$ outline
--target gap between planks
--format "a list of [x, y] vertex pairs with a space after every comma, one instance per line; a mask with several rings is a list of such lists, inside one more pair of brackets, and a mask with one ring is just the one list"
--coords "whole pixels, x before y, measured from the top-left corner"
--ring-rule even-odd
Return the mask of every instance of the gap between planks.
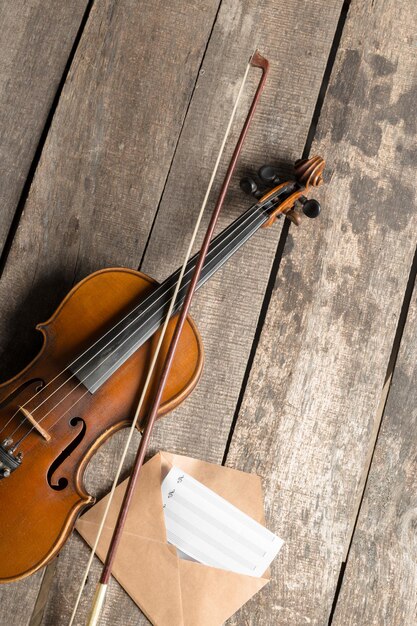
[[65, 84], [75, 55], [80, 41], [89, 17], [94, 0], [89, 0], [83, 15], [59, 83], [57, 88], [37, 146], [25, 181], [7, 234], [3, 248], [0, 255], [0, 279], [1, 279], [20, 221], [37, 167], [40, 160], [45, 143], [61, 96], [62, 90]]
[[[372, 450], [374, 446], [373, 438], [378, 427], [378, 420], [375, 421], [375, 415], [378, 407], [378, 403], [381, 399], [381, 389], [383, 388], [385, 392], [387, 391], [386, 378], [387, 367], [387, 363], [391, 363], [396, 360], [390, 357], [392, 353], [393, 345], [395, 345], [395, 341], [397, 330], [402, 327], [399, 322], [401, 309], [401, 298], [396, 307], [398, 312], [396, 316], [396, 321], [391, 326], [391, 331], [389, 336], [389, 340], [385, 341], [386, 346], [382, 360], [380, 357], [379, 372], [378, 379], [374, 378], [379, 382], [376, 384], [374, 384], [375, 390], [375, 396], [374, 394], [375, 401], [370, 411], [364, 411], [364, 416], [372, 416], [372, 422], [369, 418], [372, 428], [369, 432], [369, 439], [367, 437], [365, 446], [361, 446], [364, 448], [363, 461], [358, 467], [357, 475], [358, 479], [357, 482], [358, 488], [353, 501], [349, 506], [351, 509], [351, 515], [349, 515], [349, 525], [346, 531], [346, 542], [342, 541], [339, 542], [340, 549], [339, 553], [334, 571], [335, 576], [337, 579], [337, 573], [339, 565], [343, 558], [346, 553], [346, 546], [349, 542], [355, 518], [355, 514], [357, 511], [357, 504], [363, 491], [362, 490], [363, 485], [362, 484], [365, 475], [369, 466], [369, 460], [370, 450]], [[258, 379], [254, 378], [255, 382], [252, 383], [252, 387], [249, 385], [248, 387], [249, 391], [253, 391], [255, 395], [251, 396], [255, 399], [250, 404], [247, 398], [245, 402], [246, 406], [246, 415], [243, 415], [241, 423], [243, 419], [243, 426], [238, 424], [237, 435], [236, 442], [234, 442], [234, 455], [233, 452], [233, 445], [231, 449], [232, 454], [229, 457], [229, 463], [230, 461], [230, 457], [232, 458], [232, 462], [237, 460], [241, 460], [241, 465], [240, 469], [247, 469], [251, 470], [253, 469], [258, 472], [263, 470], [264, 466], [260, 464], [258, 466], [251, 458], [249, 445], [247, 451], [245, 448], [243, 458], [239, 458], [240, 451], [236, 452], [236, 450], [239, 446], [239, 444], [244, 444], [245, 438], [247, 442], [252, 434], [255, 438], [257, 433], [261, 436], [268, 442], [267, 438], [269, 432], [265, 427], [262, 433], [261, 428], [266, 422], [266, 417], [264, 422], [261, 423], [263, 416], [258, 413], [256, 407], [259, 399], [256, 395], [260, 388], [262, 381], [262, 375], [265, 375], [265, 370], [268, 371], [267, 368], [269, 364], [266, 362], [267, 356], [270, 360], [271, 356], [277, 358], [278, 355], [276, 350], [271, 349], [270, 350], [268, 346], [272, 344], [273, 340], [273, 331], [276, 331], [277, 327], [279, 326], [278, 323], [274, 325], [270, 318], [271, 329], [267, 330], [266, 339], [263, 346], [265, 354], [265, 360], [261, 364], [262, 372]], [[331, 100], [335, 98], [335, 92], [338, 97], [343, 104], [346, 105], [346, 101], [350, 103], [350, 86], [349, 81], [356, 87], [354, 77], [350, 76], [348, 72], [350, 68], [349, 64], [343, 56], [340, 57], [345, 62], [342, 64], [338, 63], [338, 69], [343, 68], [336, 77], [336, 81], [331, 81], [337, 85], [333, 84], [333, 91], [330, 98], [329, 103], [333, 104], [333, 100]], [[358, 132], [358, 129], [354, 127], [351, 120], [351, 129], [346, 123], [343, 114], [343, 110], [340, 115], [338, 110], [332, 110], [332, 115], [329, 119], [331, 123], [334, 118], [339, 122], [339, 128], [331, 127], [331, 130], [335, 132], [336, 141], [337, 140], [341, 141], [341, 136], [343, 139], [343, 130], [345, 135], [346, 135], [349, 130], [351, 130], [351, 134], [349, 138], [353, 137], [353, 141], [357, 139], [356, 133]], [[407, 278], [409, 278], [409, 271], [412, 257], [414, 253], [414, 242], [411, 242], [411, 246], [409, 245], [410, 241], [410, 237], [408, 240], [408, 252], [401, 276], [398, 278], [401, 279], [400, 295], [400, 299], [402, 296], [406, 291]], [[282, 593], [283, 600], [285, 597], [285, 603], [281, 601], [281, 605], [277, 604], [277, 596], [272, 597], [268, 605], [268, 599], [264, 600], [264, 604], [265, 616], [269, 608], [270, 612], [272, 608], [272, 602], [274, 602], [274, 607], [278, 612], [278, 610], [283, 611], [281, 614], [281, 619], [285, 620], [284, 613], [284, 603], [287, 607], [288, 599], [288, 587], [283, 586]], [[357, 54], [359, 60], [361, 60], [360, 53], [356, 52], [354, 44], [357, 42], [354, 39], [353, 46], [348, 37], [345, 38], [348, 42], [344, 47], [344, 54], [349, 56], [350, 54], [353, 55]], [[400, 195], [398, 200], [399, 204], [399, 208], [404, 206], [403, 213], [399, 213], [398, 221], [400, 221], [400, 216], [405, 215], [404, 219], [408, 217], [407, 210], [410, 211], [410, 207], [411, 205], [407, 197], [406, 202], [401, 202]], [[372, 48], [372, 43], [370, 47], [369, 53], [373, 52], [375, 53], [375, 57], [370, 56], [370, 61], [375, 60], [375, 63], [384, 61], [384, 57], [377, 54], [378, 50], [378, 47]], [[401, 74], [399, 80], [400, 93], [405, 95], [410, 93], [410, 91], [407, 91], [408, 82], [405, 80], [401, 83]], [[301, 555], [300, 560], [305, 556], [306, 567], [310, 568], [306, 571], [315, 573], [314, 571], [314, 565], [310, 567], [310, 563], [314, 561], [314, 559], [308, 558], [308, 552], [306, 556], [305, 554]], [[295, 614], [306, 616], [306, 612], [300, 613], [305, 610], [304, 606], [301, 601], [298, 605], [296, 599], [294, 602], [295, 609], [293, 610], [300, 612]], [[395, 239], [392, 235], [390, 244], [391, 243], [393, 251], [395, 251], [395, 241], [398, 241], [398, 246], [397, 250], [400, 249], [401, 251], [401, 243], [398, 239], [397, 235]], [[269, 409], [273, 414], [272, 400], [269, 404], [269, 399], [270, 398], [266, 397], [265, 402], [266, 407], [265, 412], [268, 416], [267, 410]], [[345, 148], [345, 152], [348, 152], [347, 157], [349, 157], [354, 150], [357, 145], [352, 142], [352, 149], [350, 154], [349, 151], [343, 144], [341, 151], [339, 146], [338, 149], [343, 155], [343, 148]], [[386, 63], [389, 68], [388, 73], [394, 67], [395, 63], [392, 61], [390, 61], [389, 52], [389, 48]], [[346, 440], [349, 444], [349, 439], [345, 438], [347, 439], [344, 441], [340, 439], [335, 441], [340, 444], [344, 446], [343, 451], [348, 451], [348, 447], [346, 444]], [[340, 304], [343, 305], [343, 309], [347, 309], [346, 304], [347, 303], [343, 303], [343, 292], [339, 291], [337, 294], [340, 299]], [[281, 486], [280, 481], [281, 474], [279, 478], [275, 477], [276, 490], [277, 494]], [[379, 332], [383, 333], [382, 329], [383, 327], [381, 323], [378, 329], [374, 329], [374, 338], [377, 338]], [[331, 601], [327, 603], [330, 610], [332, 597], [334, 597], [334, 589], [330, 590], [329, 588], [330, 593], [328, 599]], [[362, 227], [361, 230], [364, 231], [362, 224], [355, 223], [354, 220], [357, 216], [353, 215], [352, 214], [351, 219], [356, 227]], [[282, 307], [276, 305], [277, 310], [273, 309], [272, 313], [282, 313]], [[400, 223], [398, 227], [396, 223], [393, 230], [401, 230], [401, 225], [404, 231], [403, 223]], [[386, 229], [390, 235], [391, 234], [389, 228], [391, 226], [387, 215], [387, 225]], [[363, 147], [364, 141], [363, 144], [359, 144], [358, 148], [361, 149], [365, 154], [367, 146]], [[285, 503], [289, 503], [288, 508], [291, 512], [292, 503], [288, 497]], [[245, 619], [245, 611], [242, 611], [238, 617], [241, 619]], [[290, 610], [287, 612], [289, 621], [293, 616]], [[367, 337], [365, 328], [363, 332], [363, 338], [366, 342]], [[328, 556], [324, 552], [324, 547], [323, 550], [323, 558], [326, 558], [329, 562]], [[381, 81], [375, 80], [376, 86], [378, 89]], [[395, 121], [387, 120], [387, 125], [389, 124], [393, 125]], [[328, 505], [328, 501], [323, 497], [324, 504], [321, 506]], [[276, 377], [279, 382], [284, 378], [277, 375]], [[360, 10], [357, 17], [355, 21], [359, 22], [360, 16]], [[385, 75], [383, 70], [379, 69], [380, 75], [378, 76]], [[296, 457], [296, 460], [302, 462], [301, 454], [298, 456], [301, 458]], [[334, 423], [336, 429], [340, 428], [336, 421], [336, 419]], [[369, 318], [371, 313], [370, 308], [366, 312]], [[363, 268], [367, 265], [363, 264], [360, 269], [364, 275]], [[405, 241], [404, 246], [405, 248], [407, 243], [406, 236], [403, 235]], [[356, 375], [352, 375], [352, 379], [354, 383], [356, 383], [355, 376]], [[318, 436], [317, 441], [317, 447], [321, 445]], [[356, 26], [356, 30], [358, 30], [357, 25], [353, 19], [352, 21], [354, 26]], [[329, 426], [334, 426], [331, 422], [331, 416], [329, 419]], [[320, 545], [326, 546], [325, 538], [323, 538], [323, 543]], [[357, 46], [362, 46], [363, 41], [359, 41]], [[326, 609], [326, 613], [325, 620], [327, 621], [328, 617], [327, 608]], [[288, 410], [285, 416], [289, 415], [291, 418], [290, 410]], [[379, 402], [379, 412], [381, 409], [381, 403], [383, 407], [383, 403]], [[272, 364], [271, 366], [272, 374], [274, 374], [274, 369]], [[325, 458], [323, 454], [323, 466], [325, 466]], [[373, 363], [372, 356], [369, 360], [369, 363]], [[285, 400], [286, 398], [284, 390], [282, 394]], [[285, 478], [285, 470], [283, 469], [282, 474]], [[311, 348], [314, 352], [315, 347], [312, 344]], [[381, 213], [383, 219], [385, 216], [382, 210]], [[321, 405], [317, 404], [318, 409], [323, 407]], [[290, 579], [290, 583], [294, 585], [294, 581]], [[341, 92], [342, 87], [345, 87], [345, 91]], [[368, 221], [365, 222], [364, 226], [368, 226]], [[308, 505], [306, 505], [307, 513], [309, 512]], [[408, 77], [409, 75], [404, 71], [404, 75]], [[314, 502], [312, 506], [312, 510], [314, 513]], [[359, 383], [364, 383], [362, 382], [367, 379], [362, 379]], [[352, 32], [352, 24], [351, 22], [350, 32]], [[361, 244], [364, 249], [363, 238]], [[315, 333], [311, 333], [311, 336], [315, 337]], [[340, 388], [343, 390], [343, 381]], [[378, 268], [377, 262], [373, 264]], [[268, 470], [270, 469], [269, 465], [266, 463]], [[338, 83], [338, 77], [343, 76], [343, 78], [340, 78]], [[306, 257], [312, 259], [304, 254], [303, 258]], [[271, 502], [271, 509], [274, 503], [275, 502]], [[405, 57], [407, 61], [410, 58], [406, 56]], [[370, 113], [372, 116], [373, 110], [372, 108]], [[257, 450], [257, 456], [259, 456], [259, 450]], [[366, 114], [363, 119], [367, 120]], [[387, 175], [391, 172], [391, 170], [388, 170]], [[364, 345], [370, 345], [372, 348], [372, 343]], [[274, 377], [272, 377], [272, 381], [275, 382]], [[395, 277], [399, 274], [398, 273], [393, 275]], [[245, 430], [245, 423], [248, 426]], [[335, 515], [332, 509], [331, 514]], [[345, 383], [345, 389], [347, 389], [347, 385]], [[372, 282], [371, 285], [373, 287], [375, 286]], [[306, 407], [303, 406], [300, 408], [304, 409]], [[335, 470], [339, 471], [338, 466]], [[375, 29], [376, 32], [379, 32], [378, 29]], [[398, 267], [401, 267], [401, 264], [398, 264]], [[384, 321], [388, 318], [386, 315]], [[369, 334], [369, 325], [368, 327], [368, 336]], [[327, 451], [325, 447], [324, 449], [325, 453]], [[336, 131], [338, 131], [339, 135], [336, 134]], [[315, 423], [316, 423], [320, 420], [317, 419]], [[368, 88], [368, 84], [364, 87]], [[375, 257], [371, 260], [375, 261]], [[289, 344], [290, 350], [291, 348], [291, 344]], [[317, 359], [315, 364], [317, 367]], [[347, 371], [343, 371], [344, 375]], [[301, 413], [301, 409], [297, 414]], [[342, 417], [345, 413], [341, 413]], [[267, 596], [267, 592], [263, 595]], [[366, 68], [369, 71], [368, 65]], [[333, 545], [336, 542], [332, 541]], [[371, 145], [371, 152], [373, 148]], [[346, 178], [346, 171], [344, 175]], [[381, 214], [377, 212], [378, 216]], [[391, 99], [394, 100], [395, 96]], [[363, 102], [359, 99], [360, 103]], [[394, 59], [396, 58], [394, 53]], [[369, 95], [366, 92], [365, 95]], [[305, 243], [305, 237], [304, 239], [304, 245]], [[383, 248], [382, 244], [381, 246], [382, 250]], [[368, 252], [365, 249], [364, 252]], [[300, 266], [296, 266], [297, 269]], [[269, 325], [266, 323], [266, 327]], [[342, 404], [341, 406], [342, 410], [343, 408]], [[336, 432], [340, 432], [337, 429]], [[346, 503], [348, 500], [346, 497]], [[299, 509], [301, 510], [301, 504]], [[310, 619], [311, 615], [310, 613], [309, 620]], [[291, 621], [287, 622], [291, 624]], [[406, 51], [405, 55], [408, 53]], [[398, 94], [396, 94], [398, 99]], [[327, 137], [329, 133], [325, 136]], [[302, 366], [300, 368], [302, 371]], [[353, 372], [356, 371], [352, 369]], [[345, 408], [347, 405], [345, 403]], [[366, 425], [362, 427], [365, 428]], [[388, 101], [391, 103], [391, 100]], [[326, 132], [328, 129], [325, 129]], [[324, 132], [321, 133], [324, 135]], [[319, 377], [316, 378], [319, 380]], [[281, 419], [284, 421], [284, 418]], [[285, 496], [282, 497], [285, 499]], [[393, 20], [395, 24], [396, 22]], [[373, 156], [372, 154], [369, 156]], [[338, 206], [337, 204], [334, 206]], [[372, 333], [370, 336], [372, 337]], [[291, 485], [290, 481], [288, 481]], [[341, 506], [342, 512], [343, 510]], [[300, 512], [304, 513], [304, 511]], [[357, 98], [357, 91], [356, 94]], [[394, 10], [393, 13], [394, 16]], [[405, 197], [405, 191], [404, 194]], [[271, 391], [272, 394], [272, 388]], [[343, 499], [342, 502], [343, 505]]]
[[[26, 180], [16, 210], [0, 259], [0, 280], [23, 211], [38, 163], [60, 99], [61, 94], [69, 73], [79, 44], [87, 23], [95, 0], [89, 0], [65, 67], [43, 130]], [[219, 13], [222, 1], [220, 0], [218, 4], [200, 63], [195, 78], [185, 110], [180, 130], [178, 134], [175, 146], [160, 197], [138, 267], [140, 271], [150, 241], [161, 204], [162, 199], [182, 134], [189, 109], [195, 90], [198, 78], [205, 59], [207, 50]], [[47, 603], [50, 590], [54, 581], [54, 576], [57, 565], [58, 557], [55, 557], [53, 561], [46, 566], [39, 588], [32, 614], [28, 626], [39, 626], [42, 622]]]
[[139, 272], [143, 265], [152, 236], [159, 213], [161, 207], [162, 199], [165, 193], [167, 185], [183, 132], [185, 124], [192, 100], [196, 89], [198, 78], [202, 69], [206, 56], [208, 48], [219, 13], [222, 2], [222, 0], [220, 0], [218, 4], [204, 50], [195, 78], [185, 110], [181, 126], [169, 166], [167, 172], [156, 210], [154, 215], [144, 247], [142, 255], [138, 267]]
[[[270, 273], [257, 324], [247, 364], [242, 382], [222, 460], [222, 466], [226, 464], [228, 454], [231, 443], [250, 375], [271, 298], [276, 281], [287, 240], [291, 223], [289, 220], [285, 220], [279, 239], [273, 264]], [[342, 6], [333, 41], [329, 53], [327, 62], [307, 136], [306, 142], [302, 154], [302, 158], [308, 158], [315, 135], [331, 74], [339, 47], [351, 0], [345, 0]]]
[[341, 591], [354, 537], [364, 498], [367, 485], [372, 468], [372, 464], [382, 426], [388, 397], [390, 392], [392, 380], [409, 311], [417, 274], [417, 248], [411, 266], [406, 289], [404, 295], [401, 311], [397, 327], [387, 368], [386, 378], [382, 390], [379, 404], [375, 420], [375, 434], [372, 442], [370, 448], [369, 460], [364, 469], [363, 478], [363, 484], [360, 490], [360, 496], [356, 510], [356, 514], [350, 535], [350, 540], [347, 548], [345, 557], [342, 563], [336, 590], [329, 618], [328, 626], [331, 626]]

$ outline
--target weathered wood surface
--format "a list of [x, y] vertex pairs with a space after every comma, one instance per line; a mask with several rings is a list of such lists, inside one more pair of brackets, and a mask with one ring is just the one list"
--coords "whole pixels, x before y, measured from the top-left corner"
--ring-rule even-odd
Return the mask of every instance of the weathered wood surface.
[[[0, 237], [0, 255], [3, 248], [40, 138], [87, 4], [87, 0], [77, 0], [70, 4], [62, 0], [50, 4], [37, 0], [17, 0], [0, 4], [0, 22], [1, 26], [0, 45]], [[17, 624], [23, 624], [32, 610], [42, 573], [38, 573], [31, 579], [18, 583], [11, 589], [0, 590], [0, 624], [7, 624], [13, 621]], [[9, 330], [4, 326], [1, 330], [5, 337]]]
[[11, 2], [3, 1], [0, 5], [0, 22], [1, 26], [0, 45], [0, 109], [1, 113], [0, 132], [0, 252], [2, 250], [40, 138], [87, 4], [87, 0], [79, 0], [69, 3], [64, 0], [48, 3], [38, 0], [15, 0]]
[[[94, 6], [48, 139], [5, 276], [4, 285], [18, 282], [18, 300], [10, 303], [9, 311], [21, 307], [21, 299], [29, 284], [42, 279], [33, 312], [22, 321], [27, 326], [35, 315], [42, 318], [45, 296], [53, 290], [56, 301], [74, 279], [102, 265], [122, 263], [135, 266], [142, 251], [164, 180], [163, 148], [176, 136], [166, 106], [178, 106], [178, 93], [170, 98], [160, 82], [165, 99], [154, 99], [142, 85], [143, 99], [138, 98], [139, 84], [121, 52], [111, 67], [105, 51], [124, 46], [132, 57], [153, 58], [152, 52], [160, 48], [160, 16], [140, 17], [146, 27], [146, 37], [138, 37], [138, 23], [127, 25], [120, 12], [112, 15], [110, 27], [104, 20], [107, 10]], [[246, 160], [258, 165], [271, 158], [295, 159], [300, 153], [304, 144], [341, 5], [339, 1], [323, 7], [296, 2], [286, 6], [227, 3], [221, 9], [180, 144], [162, 204], [144, 268], [162, 278], [180, 260], [182, 251], [175, 244], [189, 233], [189, 214], [199, 201], [224, 127], [245, 63], [255, 41], [266, 42], [262, 47], [274, 63], [274, 71], [258, 122], [247, 145]], [[231, 357], [219, 373], [214, 370], [219, 360], [214, 336], [209, 347], [205, 389], [211, 393], [176, 417], [172, 429], [194, 413], [196, 433], [182, 442], [187, 429], [181, 429], [168, 441], [163, 430], [154, 445], [186, 452], [220, 462], [231, 421], [279, 232], [278, 228], [264, 235], [261, 253], [258, 242], [231, 264], [224, 288], [213, 287], [199, 313], [202, 324], [220, 330]], [[45, 623], [54, 624], [68, 616], [86, 551], [75, 536], [68, 549], [62, 553]], [[104, 620], [108, 623], [137, 623], [140, 613], [115, 585]], [[95, 492], [108, 486], [107, 470], [113, 470], [122, 435], [97, 457], [90, 483]], [[178, 81], [181, 53], [189, 52], [191, 40], [179, 36], [177, 24], [170, 23], [165, 14], [164, 40], [177, 56], [177, 65], [166, 71], [182, 94]], [[30, 233], [45, 203], [59, 208], [46, 219], [47, 243], [40, 242], [40, 233]], [[38, 266], [34, 274], [19, 268], [15, 254], [22, 245], [30, 247], [29, 256]], [[204, 423], [205, 408], [218, 397], [221, 379], [229, 383], [224, 408], [217, 399], [218, 410]], [[157, 124], [162, 137], [142, 134], [137, 131], [135, 113], [151, 127]], [[248, 203], [235, 190], [227, 222]], [[191, 7], [182, 17], [184, 33], [197, 19]], [[224, 331], [239, 303], [245, 306], [240, 320], [235, 319], [226, 336]], [[303, 11], [303, 37], [297, 41], [292, 34]], [[167, 227], [170, 233], [154, 252], [152, 247]], [[120, 148], [133, 129], [135, 135], [125, 151]], [[144, 66], [144, 72], [162, 68], [152, 64]], [[139, 225], [131, 211], [141, 211]], [[300, 81], [306, 81], [300, 104]], [[46, 308], [52, 309], [55, 303], [50, 298]], [[279, 42], [276, 37], [278, 25], [282, 31]], [[236, 67], [236, 59], [242, 59], [242, 67]], [[173, 186], [178, 179], [178, 190], [174, 195]], [[107, 45], [100, 44], [105, 32]], [[107, 145], [105, 132], [112, 133]], [[313, 48], [316, 54], [310, 68]], [[118, 72], [123, 57], [123, 72]], [[86, 613], [80, 612], [79, 624]], [[212, 20], [216, 12], [211, 5]], [[95, 587], [92, 579], [88, 591]], [[184, 154], [189, 153], [184, 167]]]
[[[242, 153], [238, 172], [255, 171], [264, 163], [285, 161], [291, 164], [302, 154], [342, 3], [312, 4], [308, 6], [303, 2], [278, 3], [274, 0], [257, 4], [229, 1], [222, 4], [218, 20], [208, 47], [203, 68], [184, 128], [143, 265], [144, 272], [162, 278], [182, 259], [192, 228], [191, 212], [201, 202], [245, 63], [257, 41], [271, 63], [271, 73]], [[197, 387], [185, 405], [159, 424], [153, 443], [155, 450], [163, 447], [218, 463], [222, 461], [225, 447], [281, 229], [281, 223], [277, 222], [274, 227], [258, 232], [197, 295], [193, 307], [193, 316], [202, 332], [206, 359], [205, 372]], [[219, 221], [219, 231], [254, 201], [239, 190], [239, 175], [235, 175], [228, 201]], [[243, 122], [251, 94], [247, 93], [236, 127], [236, 135]], [[300, 27], [299, 16], [303, 13], [302, 32], [294, 39], [293, 29]], [[223, 172], [233, 148], [233, 138], [224, 160]], [[306, 230], [314, 229], [314, 223], [304, 223]], [[313, 40], [315, 62], [310, 64]], [[188, 180], [196, 180], [198, 185], [190, 186]], [[252, 83], [260, 77], [254, 71]], [[278, 27], [282, 37], [275, 38]], [[243, 61], [240, 68], [236, 63], [239, 58]], [[219, 174], [217, 188], [223, 177]]]
[[[273, 582], [231, 620], [232, 624], [327, 624], [336, 588], [339, 571], [347, 551], [378, 424], [375, 418], [416, 241], [414, 174], [411, 154], [415, 146], [415, 27], [409, 14], [409, 3], [389, 0], [373, 3], [352, 2], [312, 151], [324, 154], [335, 176], [320, 195], [325, 208], [316, 229], [291, 232], [268, 312], [226, 464], [262, 475], [266, 492], [266, 513], [270, 526], [287, 541], [273, 568]], [[339, 623], [345, 624], [348, 606]], [[366, 593], [362, 585], [356, 593]], [[359, 619], [355, 624], [370, 624]]]
[[[217, 7], [217, 1], [209, 0], [198, 4], [189, 4], [186, 18], [174, 7], [139, 6], [136, 2], [99, 2], [94, 5], [60, 100], [25, 209], [5, 267], [0, 286], [1, 309], [0, 318], [1, 326], [0, 343], [3, 354], [1, 372], [3, 378], [20, 369], [39, 348], [39, 340], [33, 329], [37, 321], [46, 320], [75, 281], [99, 267], [114, 265], [138, 266], [163, 187]], [[10, 615], [18, 615], [20, 625], [28, 622], [40, 579], [38, 575], [30, 579], [1, 589], [0, 624], [9, 623]], [[198, 33], [189, 38], [190, 24], [199, 23]], [[75, 596], [68, 595], [68, 607]], [[74, 571], [74, 581], [80, 570]]]
[[[163, 278], [181, 261], [192, 226], [191, 216], [199, 206], [247, 59], [252, 51], [254, 41], [262, 41], [262, 48], [273, 63], [273, 73], [243, 154], [242, 169], [250, 162], [259, 167], [265, 160], [294, 159], [302, 152], [341, 6], [340, 1], [319, 10], [317, 5], [307, 9], [299, 2], [283, 5], [278, 12], [276, 2], [259, 5], [225, 2], [222, 6], [212, 35], [170, 172], [142, 269], [158, 278]], [[229, 263], [221, 275], [205, 287], [200, 305], [197, 299], [193, 314], [202, 330], [206, 352], [205, 374], [197, 389], [183, 407], [159, 425], [153, 443], [153, 450], [161, 448], [185, 453], [213, 461], [221, 462], [260, 308], [279, 234], [278, 228], [258, 235], [264, 239], [249, 243], [238, 257]], [[88, 553], [76, 534], [61, 556], [56, 583], [52, 593], [44, 624], [53, 624], [68, 613], [75, 595], [80, 571]], [[117, 584], [112, 584], [102, 623], [127, 625], [147, 622]], [[120, 450], [121, 436], [99, 453], [89, 473], [91, 488], [96, 491], [108, 486], [102, 474], [113, 473]], [[309, 70], [301, 114], [297, 100], [300, 81], [310, 57], [312, 42], [321, 28], [320, 56]], [[276, 38], [277, 19], [295, 27], [301, 10], [305, 11], [305, 36], [301, 43], [294, 40], [291, 30], [278, 42]], [[249, 203], [235, 187], [219, 228], [241, 212]], [[98, 569], [96, 565], [91, 576], [77, 623], [83, 624], [97, 579]], [[218, 336], [222, 336], [222, 347], [219, 351]], [[239, 122], [243, 119], [245, 106], [243, 104]], [[242, 312], [238, 319], [235, 314], [236, 308]], [[75, 580], [68, 590], [68, 580]]]
[[[189, 8], [189, 22], [199, 22], [201, 33], [190, 40], [187, 19], [164, 6], [164, 20], [152, 5], [138, 7], [135, 1], [115, 2], [109, 0], [94, 5], [66, 82], [15, 239], [4, 272], [0, 289], [3, 301], [0, 321], [5, 330], [0, 337], [0, 344], [5, 353], [1, 374], [10, 376], [10, 369], [19, 369], [27, 359], [29, 339], [21, 329], [30, 329], [32, 339], [34, 323], [48, 317], [73, 283], [97, 268], [115, 265], [138, 266], [165, 181], [217, 5], [213, 0]], [[19, 333], [17, 337], [10, 334], [10, 326]], [[9, 342], [15, 347], [7, 350]], [[29, 352], [37, 352], [33, 345]]]
[[[288, 541], [274, 568], [275, 580], [230, 622], [237, 624], [326, 624], [341, 564], [347, 549], [378, 424], [374, 419], [408, 272], [416, 231], [412, 216], [413, 53], [413, 29], [405, 0], [399, 5], [386, 1], [372, 7], [353, 2], [314, 149], [327, 157], [336, 175], [323, 195], [326, 210], [321, 220], [291, 232], [227, 462], [231, 465], [264, 475], [269, 523]], [[241, 161], [240, 170], [269, 161], [294, 160], [303, 149], [342, 2], [222, 2], [212, 33], [218, 2], [186, 3], [173, 7], [109, 1], [94, 4], [62, 94], [0, 286], [1, 311], [0, 344], [8, 356], [1, 365], [4, 376], [21, 367], [34, 352], [32, 326], [47, 317], [73, 282], [102, 265], [139, 266], [159, 279], [180, 263], [191, 228], [190, 218], [201, 201], [244, 66], [255, 41], [273, 62], [273, 71]], [[199, 386], [184, 406], [159, 425], [151, 449], [163, 448], [218, 462], [222, 459], [280, 230], [278, 226], [260, 234], [207, 285], [194, 307], [194, 315], [202, 331], [206, 349], [206, 371]], [[48, 626], [67, 622], [88, 551], [76, 534], [60, 556], [44, 620]], [[27, 601], [33, 602], [41, 575], [1, 589], [0, 625], [18, 612], [19, 624], [28, 624]], [[109, 485], [125, 435], [119, 434], [100, 451], [91, 465], [87, 481], [92, 492], [100, 495]], [[146, 622], [128, 596], [114, 582], [101, 623], [128, 626]], [[248, 205], [234, 185], [219, 229]], [[83, 625], [100, 568], [95, 563], [77, 622]]]
[[333, 622], [334, 626], [353, 626], [359, 624], [370, 626], [414, 626], [417, 622], [417, 546], [416, 539], [417, 503], [417, 447], [416, 443], [417, 419], [417, 289], [416, 285], [381, 426], [366, 488], [350, 551]]

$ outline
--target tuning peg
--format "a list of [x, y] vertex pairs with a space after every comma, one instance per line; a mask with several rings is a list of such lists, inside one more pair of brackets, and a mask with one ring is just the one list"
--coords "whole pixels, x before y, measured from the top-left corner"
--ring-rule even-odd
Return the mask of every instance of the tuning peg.
[[300, 196], [299, 201], [302, 205], [302, 210], [305, 215], [310, 218], [316, 218], [320, 214], [321, 208], [320, 204], [317, 200], [313, 199], [308, 199], [304, 196]]
[[277, 169], [270, 165], [263, 165], [258, 171], [259, 178], [266, 184], [270, 186], [279, 184], [280, 180], [279, 179]]
[[257, 197], [255, 198], [259, 198], [264, 194], [259, 188], [255, 180], [251, 177], [245, 177], [240, 180], [240, 186], [243, 191], [248, 194]]

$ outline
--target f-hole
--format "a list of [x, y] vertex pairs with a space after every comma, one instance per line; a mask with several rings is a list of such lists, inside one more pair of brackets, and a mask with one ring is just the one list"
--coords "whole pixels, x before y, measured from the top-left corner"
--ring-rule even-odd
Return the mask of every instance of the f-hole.
[[66, 488], [68, 484], [68, 479], [64, 477], [60, 477], [57, 481], [53, 480], [53, 476], [57, 470], [77, 447], [84, 437], [86, 430], [86, 423], [81, 417], [74, 417], [68, 423], [74, 428], [81, 423], [82, 427], [77, 435], [74, 439], [60, 454], [51, 465], [48, 471], [47, 476], [48, 483], [51, 488], [57, 491], [60, 491]]
[[0, 409], [3, 409], [5, 407], [30, 385], [36, 384], [35, 393], [39, 393], [45, 386], [45, 381], [40, 378], [34, 378], [26, 381], [18, 387], [0, 403]]

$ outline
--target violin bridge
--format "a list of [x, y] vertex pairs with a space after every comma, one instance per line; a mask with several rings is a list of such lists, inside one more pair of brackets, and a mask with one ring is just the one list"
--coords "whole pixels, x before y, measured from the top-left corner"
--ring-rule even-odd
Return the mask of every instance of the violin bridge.
[[51, 439], [51, 437], [47, 431], [38, 423], [30, 412], [22, 406], [19, 405], [19, 409], [23, 414], [26, 419], [31, 423], [33, 427], [45, 440], [49, 442]]

